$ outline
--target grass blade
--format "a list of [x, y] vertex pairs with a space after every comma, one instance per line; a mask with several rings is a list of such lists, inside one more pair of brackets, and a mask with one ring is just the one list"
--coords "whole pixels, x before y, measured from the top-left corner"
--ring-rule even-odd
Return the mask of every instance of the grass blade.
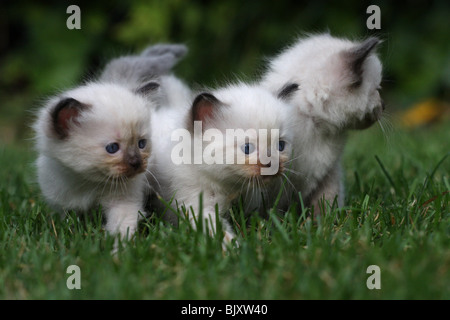
[[378, 163], [380, 166], [384, 174], [393, 188], [397, 193], [397, 188], [393, 180], [385, 168], [381, 161], [377, 155], [375, 155], [375, 158]]

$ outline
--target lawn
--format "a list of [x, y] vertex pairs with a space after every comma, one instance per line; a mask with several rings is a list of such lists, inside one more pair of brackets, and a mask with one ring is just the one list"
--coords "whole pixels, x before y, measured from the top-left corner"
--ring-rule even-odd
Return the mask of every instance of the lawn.
[[[449, 210], [450, 122], [413, 130], [396, 129], [384, 134], [378, 126], [364, 131], [351, 132], [345, 151], [344, 160], [347, 194], [345, 208], [333, 211], [317, 221], [306, 218], [304, 213], [299, 216], [301, 204], [281, 217], [266, 221], [254, 216], [245, 222], [237, 206], [232, 213], [241, 246], [222, 253], [220, 238], [205, 237], [182, 222], [178, 228], [172, 228], [154, 216], [142, 222], [136, 238], [127, 244], [115, 255], [111, 255], [114, 241], [101, 227], [101, 215], [95, 212], [90, 219], [71, 214], [63, 218], [52, 214], [40, 195], [38, 186], [33, 182], [34, 172], [32, 163], [35, 156], [29, 141], [0, 147], [0, 299], [450, 299], [450, 214]], [[66, 271], [71, 264], [80, 267], [81, 289], [68, 290], [67, 281], [71, 274]], [[381, 289], [369, 289], [365, 283], [371, 274], [366, 271], [371, 264], [379, 267]]]

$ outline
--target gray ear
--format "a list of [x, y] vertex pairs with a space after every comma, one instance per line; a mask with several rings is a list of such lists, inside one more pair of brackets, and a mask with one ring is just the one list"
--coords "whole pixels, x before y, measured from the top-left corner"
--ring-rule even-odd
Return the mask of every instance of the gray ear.
[[287, 101], [288, 101], [295, 92], [298, 91], [300, 86], [296, 83], [287, 83], [282, 87], [278, 93], [277, 97], [282, 100]]
[[343, 52], [344, 59], [350, 69], [353, 76], [351, 87], [358, 87], [362, 82], [363, 64], [367, 58], [381, 41], [375, 37], [371, 37], [349, 50]]

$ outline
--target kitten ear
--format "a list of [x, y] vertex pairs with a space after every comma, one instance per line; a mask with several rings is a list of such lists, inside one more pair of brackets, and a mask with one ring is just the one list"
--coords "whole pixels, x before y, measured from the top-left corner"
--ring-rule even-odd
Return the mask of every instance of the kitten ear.
[[136, 88], [135, 93], [143, 96], [147, 96], [154, 93], [159, 89], [160, 85], [160, 84], [154, 81], [151, 81], [146, 83], [137, 89]]
[[380, 42], [379, 38], [371, 37], [349, 50], [343, 51], [343, 56], [346, 63], [352, 74], [351, 87], [355, 88], [359, 86], [362, 82], [362, 78], [363, 66], [364, 62]]
[[298, 91], [300, 86], [296, 83], [287, 83], [282, 87], [278, 93], [277, 97], [282, 100], [286, 101], [290, 100], [290, 99], [295, 92]]
[[53, 130], [57, 137], [61, 139], [65, 139], [69, 134], [71, 124], [78, 123], [78, 118], [83, 110], [84, 110], [90, 106], [82, 103], [75, 99], [71, 98], [64, 98], [60, 100], [51, 113], [52, 123]]
[[192, 117], [193, 121], [205, 121], [208, 119], [212, 119], [214, 115], [214, 110], [221, 102], [213, 95], [209, 93], [203, 93], [198, 95], [195, 99], [193, 103], [192, 110]]

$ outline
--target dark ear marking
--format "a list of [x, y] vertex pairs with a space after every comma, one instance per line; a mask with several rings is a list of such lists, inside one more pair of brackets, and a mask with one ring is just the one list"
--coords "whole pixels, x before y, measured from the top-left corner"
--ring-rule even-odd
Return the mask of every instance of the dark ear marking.
[[160, 84], [156, 82], [152, 81], [150, 81], [143, 85], [139, 88], [135, 90], [136, 93], [145, 96], [155, 92], [160, 86]]
[[215, 96], [209, 93], [203, 93], [198, 95], [195, 99], [193, 103], [192, 110], [193, 121], [203, 121], [208, 118], [212, 118], [214, 109], [220, 102]]
[[205, 92], [198, 95], [194, 100], [191, 111], [191, 115], [189, 123], [189, 127], [193, 128], [194, 121], [200, 121], [205, 122], [205, 121], [214, 117], [214, 109], [222, 103], [213, 95]]
[[370, 37], [362, 43], [347, 51], [345, 51], [345, 57], [347, 61], [348, 65], [352, 72], [354, 77], [354, 81], [352, 81], [351, 87], [355, 88], [361, 85], [362, 81], [362, 76], [363, 66], [364, 62], [377, 45], [381, 42], [377, 37]]
[[82, 111], [88, 107], [88, 105], [82, 103], [75, 99], [71, 98], [62, 98], [54, 108], [51, 114], [53, 130], [59, 139], [64, 139], [68, 137], [71, 123], [78, 123], [77, 119]]
[[282, 87], [277, 96], [278, 98], [282, 100], [286, 100], [290, 99], [293, 94], [297, 91], [299, 90], [300, 86], [296, 83], [287, 83]]

